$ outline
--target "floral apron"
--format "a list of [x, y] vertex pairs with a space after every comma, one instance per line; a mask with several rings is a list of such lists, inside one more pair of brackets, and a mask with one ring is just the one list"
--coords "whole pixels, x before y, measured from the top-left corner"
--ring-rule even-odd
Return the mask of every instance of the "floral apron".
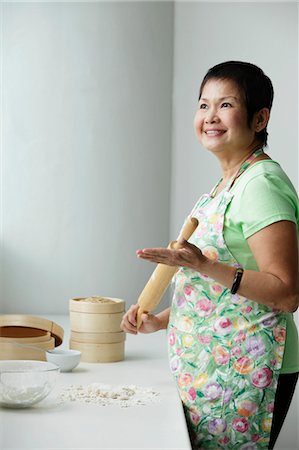
[[[284, 351], [286, 321], [283, 313], [236, 294], [232, 295], [229, 289], [203, 274], [182, 266], [175, 277], [175, 291], [168, 329], [169, 357], [171, 370], [175, 378], [184, 407], [187, 422], [194, 449], [236, 449], [245, 450], [268, 449], [276, 389]], [[190, 215], [198, 219], [199, 225], [190, 241], [201, 249], [205, 256], [236, 267], [241, 267], [226, 246], [223, 235], [224, 216], [233, 196], [230, 190], [236, 178], [248, 167], [251, 160], [262, 152], [254, 153], [241, 167], [239, 171], [221, 193], [214, 197], [210, 194], [203, 194]]]

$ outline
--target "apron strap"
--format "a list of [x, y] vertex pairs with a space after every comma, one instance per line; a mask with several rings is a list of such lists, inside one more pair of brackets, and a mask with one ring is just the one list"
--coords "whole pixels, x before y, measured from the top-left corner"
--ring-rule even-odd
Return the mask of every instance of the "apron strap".
[[254, 151], [241, 165], [239, 169], [235, 175], [234, 176], [228, 188], [228, 192], [231, 189], [234, 183], [239, 176], [250, 166], [251, 162], [259, 156], [263, 154], [264, 154], [264, 149], [262, 148]]

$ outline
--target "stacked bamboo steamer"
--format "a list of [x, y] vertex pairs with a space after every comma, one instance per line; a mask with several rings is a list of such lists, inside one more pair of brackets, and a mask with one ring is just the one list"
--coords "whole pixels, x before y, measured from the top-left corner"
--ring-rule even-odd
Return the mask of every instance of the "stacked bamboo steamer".
[[70, 337], [70, 348], [81, 351], [81, 361], [86, 362], [99, 363], [120, 361], [124, 359], [125, 334], [120, 327], [121, 322], [125, 309], [125, 302], [120, 299], [105, 297], [91, 296], [93, 297], [75, 298], [71, 299], [69, 304], [70, 312], [70, 326], [71, 330]]
[[0, 315], [0, 360], [15, 360], [19, 359], [26, 360], [46, 360], [45, 352], [54, 348], [62, 343], [64, 331], [60, 326], [53, 322], [46, 319], [34, 316], [22, 315]]

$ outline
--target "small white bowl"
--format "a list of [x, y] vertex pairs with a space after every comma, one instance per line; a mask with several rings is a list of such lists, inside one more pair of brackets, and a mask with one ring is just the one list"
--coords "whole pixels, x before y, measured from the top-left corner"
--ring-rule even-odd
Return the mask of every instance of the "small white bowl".
[[47, 350], [46, 355], [47, 361], [55, 364], [59, 367], [61, 372], [67, 372], [71, 371], [79, 364], [81, 356], [81, 352], [76, 350], [64, 350], [55, 349], [51, 350]]

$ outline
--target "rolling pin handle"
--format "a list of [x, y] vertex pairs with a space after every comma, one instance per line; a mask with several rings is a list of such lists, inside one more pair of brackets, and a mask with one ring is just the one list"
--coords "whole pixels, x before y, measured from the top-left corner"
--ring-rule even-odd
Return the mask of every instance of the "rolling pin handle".
[[177, 249], [183, 248], [182, 247], [182, 242], [183, 238], [185, 241], [185, 238], [181, 237], [176, 240], [171, 241], [169, 244], [168, 248], [176, 250]]
[[[153, 311], [159, 303], [171, 280], [178, 269], [177, 267], [164, 265], [160, 263], [156, 267], [151, 277], [140, 295], [138, 300], [139, 308], [137, 312], [137, 331], [142, 323], [141, 318], [142, 313]], [[182, 228], [177, 240], [169, 242], [168, 248], [174, 249], [178, 249], [182, 247], [182, 243], [179, 242], [183, 238], [188, 240], [198, 226], [198, 220], [194, 217], [188, 217]], [[147, 308], [145, 312], [143, 308]]]
[[170, 241], [170, 242], [168, 246], [169, 249], [175, 249], [179, 247], [177, 247], [178, 243], [178, 240], [174, 240]]

